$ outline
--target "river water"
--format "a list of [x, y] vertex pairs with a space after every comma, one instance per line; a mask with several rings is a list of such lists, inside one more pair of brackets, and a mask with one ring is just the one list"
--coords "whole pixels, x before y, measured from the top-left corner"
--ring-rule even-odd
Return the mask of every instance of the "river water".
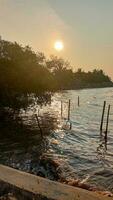
[[[27, 137], [23, 138], [23, 141], [13, 141], [9, 137], [7, 138], [1, 137], [0, 146], [0, 162], [27, 171], [31, 171], [30, 164], [33, 157], [36, 159], [35, 166], [37, 161], [40, 154], [44, 154], [54, 160], [58, 160], [61, 168], [62, 168], [63, 176], [68, 179], [69, 178], [75, 179], [79, 178], [80, 180], [92, 185], [96, 186], [100, 188], [109, 190], [113, 192], [113, 88], [104, 88], [102, 89], [92, 89], [76, 90], [61, 92], [54, 94], [51, 100], [51, 104], [44, 106], [40, 108], [35, 105], [35, 112], [42, 116], [44, 112], [46, 113], [45, 117], [51, 116], [56, 118], [58, 126], [54, 131], [52, 130], [50, 134], [42, 142], [37, 135], [32, 141], [29, 135], [28, 139]], [[105, 143], [104, 136], [104, 132], [102, 137], [100, 137], [100, 124], [103, 106], [103, 103], [106, 99], [106, 103], [107, 102], [104, 119], [103, 132], [105, 131], [107, 112], [109, 103], [111, 106], [109, 122], [108, 138], [107, 143]], [[70, 131], [68, 128], [67, 117], [68, 109], [68, 100], [71, 99], [70, 121], [72, 124], [72, 128]], [[78, 108], [77, 101], [79, 95], [80, 101], [80, 105]], [[33, 110], [32, 112], [29, 108], [27, 115], [32, 115]], [[63, 109], [61, 118], [61, 100], [63, 103], [62, 105]], [[34, 170], [32, 166], [32, 171], [34, 174], [35, 168]]]
[[[70, 120], [72, 123], [72, 130], [62, 130], [62, 126], [66, 128], [65, 123], [66, 125], [66, 120], [61, 120], [61, 130], [59, 129], [53, 133], [50, 139], [50, 146], [49, 153], [50, 155], [59, 159], [61, 164], [64, 169], [64, 174], [66, 177], [70, 177], [74, 178], [78, 177], [82, 180], [84, 180], [88, 183], [93, 184], [104, 189], [112, 190], [113, 186], [113, 88], [107, 88], [103, 89], [89, 89], [73, 91], [68, 91], [61, 93], [55, 94], [53, 98], [52, 107], [56, 112], [59, 110], [59, 119], [61, 112], [61, 99], [63, 102], [63, 117], [66, 118], [67, 116], [67, 107], [66, 101], [71, 98], [71, 109]], [[110, 104], [111, 106], [109, 122], [108, 139], [107, 144], [105, 143], [104, 138], [104, 133], [103, 133], [103, 137], [100, 137], [100, 124], [104, 99], [107, 103], [106, 107], [104, 120], [103, 131], [105, 131], [106, 125], [106, 121], [108, 105]], [[80, 98], [80, 106], [78, 107], [77, 103], [78, 95]]]

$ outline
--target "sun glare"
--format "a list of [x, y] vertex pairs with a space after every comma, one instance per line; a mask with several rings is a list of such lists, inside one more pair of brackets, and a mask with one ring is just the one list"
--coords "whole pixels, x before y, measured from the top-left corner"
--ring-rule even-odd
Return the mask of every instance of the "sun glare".
[[60, 41], [56, 41], [54, 44], [54, 46], [55, 50], [59, 51], [63, 50], [64, 46], [62, 41], [58, 40]]

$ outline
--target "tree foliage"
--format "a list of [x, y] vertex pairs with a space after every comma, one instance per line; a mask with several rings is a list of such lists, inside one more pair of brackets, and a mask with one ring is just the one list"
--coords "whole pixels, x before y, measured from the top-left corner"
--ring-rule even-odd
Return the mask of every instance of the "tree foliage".
[[31, 48], [29, 46], [23, 47], [15, 42], [16, 43], [7, 42], [9, 41], [0, 40], [0, 100], [1, 98], [0, 105], [2, 107], [10, 107], [15, 109], [19, 109], [22, 107], [27, 107], [31, 99], [32, 94], [36, 94], [34, 95], [37, 96], [41, 93], [54, 90], [53, 89], [53, 84], [50, 83], [53, 82], [53, 77], [49, 70], [43, 65], [45, 57], [42, 53], [37, 53], [33, 52]]
[[103, 70], [95, 70], [91, 72], [85, 72], [80, 68], [75, 72], [72, 71], [72, 68], [69, 62], [65, 61], [61, 58], [55, 56], [51, 56], [50, 59], [46, 59], [43, 53], [36, 53], [28, 46], [24, 47], [15, 42], [14, 43], [3, 40], [0, 40], [0, 107], [9, 109], [18, 110], [22, 108], [26, 108], [32, 101], [36, 96], [36, 98], [41, 94], [46, 92], [58, 90], [63, 89], [74, 89], [92, 87], [98, 87], [113, 86], [112, 82], [108, 76], [104, 74]]

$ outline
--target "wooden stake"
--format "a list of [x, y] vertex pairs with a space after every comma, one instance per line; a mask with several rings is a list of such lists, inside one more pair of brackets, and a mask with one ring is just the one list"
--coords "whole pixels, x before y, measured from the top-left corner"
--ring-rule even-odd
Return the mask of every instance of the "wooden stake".
[[107, 152], [107, 139], [105, 139], [105, 149]]
[[78, 95], [78, 108], [80, 105], [80, 99]]
[[63, 109], [63, 102], [61, 100], [61, 117], [62, 119]]
[[72, 122], [70, 122], [70, 131], [72, 128]]
[[70, 112], [71, 100], [69, 98], [68, 107], [68, 122], [70, 119]]
[[107, 139], [108, 128], [109, 122], [109, 118], [110, 110], [110, 106], [109, 104], [108, 109], [107, 118], [106, 125], [105, 138], [106, 141]]
[[102, 114], [100, 127], [100, 135], [102, 135], [103, 123], [105, 110], [106, 105], [106, 101], [104, 101]]
[[43, 137], [43, 133], [42, 129], [40, 125], [39, 118], [36, 113], [35, 115], [38, 125], [41, 135], [41, 137]]
[[38, 108], [38, 118], [40, 114], [40, 110]]

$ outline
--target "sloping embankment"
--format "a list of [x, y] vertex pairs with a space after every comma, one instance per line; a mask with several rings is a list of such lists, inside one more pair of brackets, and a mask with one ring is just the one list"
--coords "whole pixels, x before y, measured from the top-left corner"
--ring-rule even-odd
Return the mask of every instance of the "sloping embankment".
[[[1, 181], [11, 187], [12, 187], [14, 191], [16, 189], [20, 191], [20, 193], [23, 193], [23, 191], [28, 193], [29, 198], [25, 198], [28, 199], [39, 199], [39, 200], [43, 199], [43, 197], [47, 199], [58, 200], [96, 200], [106, 200], [110, 199], [113, 200], [113, 197], [107, 197], [100, 194], [99, 194], [78, 188], [77, 188], [59, 183], [43, 178], [36, 176], [17, 170], [1, 165], [0, 166], [0, 181]], [[33, 196], [35, 195], [35, 198]]]

